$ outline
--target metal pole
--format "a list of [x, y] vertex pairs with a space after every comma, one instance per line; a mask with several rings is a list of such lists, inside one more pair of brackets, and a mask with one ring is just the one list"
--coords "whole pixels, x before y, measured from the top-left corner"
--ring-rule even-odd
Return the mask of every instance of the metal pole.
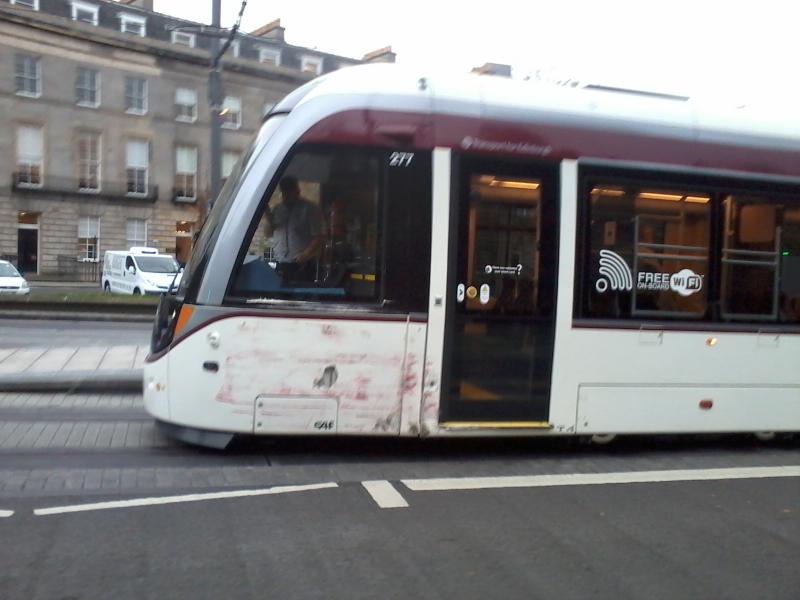
[[[210, 196], [208, 204], [209, 211], [221, 190], [221, 122], [220, 113], [222, 109], [221, 62], [219, 55], [220, 47], [220, 40], [219, 36], [212, 36], [211, 41], [211, 52], [209, 82], [210, 128]], [[221, 0], [212, 0], [212, 27], [218, 30], [221, 26]]]

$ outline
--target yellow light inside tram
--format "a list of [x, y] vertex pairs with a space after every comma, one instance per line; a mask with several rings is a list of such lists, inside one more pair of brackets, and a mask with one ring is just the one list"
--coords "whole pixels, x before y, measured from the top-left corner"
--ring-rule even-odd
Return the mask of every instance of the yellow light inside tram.
[[673, 201], [680, 201], [684, 198], [682, 195], [670, 194], [666, 193], [654, 192], [642, 192], [637, 196], [642, 199], [658, 200]]
[[620, 189], [606, 188], [593, 188], [591, 193], [595, 195], [607, 196], [618, 197], [625, 195], [625, 191]]
[[513, 189], [520, 189], [535, 190], [539, 188], [540, 184], [536, 182], [509, 180], [500, 180], [494, 179], [489, 185], [493, 187], [497, 187]]

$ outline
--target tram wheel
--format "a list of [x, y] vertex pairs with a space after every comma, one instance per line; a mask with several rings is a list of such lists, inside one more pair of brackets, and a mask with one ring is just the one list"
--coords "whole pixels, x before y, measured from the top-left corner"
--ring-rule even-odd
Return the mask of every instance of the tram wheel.
[[592, 443], [599, 445], [604, 445], [609, 444], [617, 438], [616, 434], [593, 434], [590, 439]]

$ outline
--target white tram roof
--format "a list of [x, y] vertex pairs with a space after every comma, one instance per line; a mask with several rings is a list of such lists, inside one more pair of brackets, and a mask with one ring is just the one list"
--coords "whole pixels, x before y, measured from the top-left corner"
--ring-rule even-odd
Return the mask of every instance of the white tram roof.
[[524, 122], [546, 120], [593, 129], [607, 128], [635, 133], [684, 138], [705, 142], [728, 142], [734, 137], [750, 146], [761, 146], [800, 152], [800, 118], [792, 112], [709, 104], [702, 102], [604, 90], [564, 87], [551, 84], [475, 74], [439, 75], [410, 70], [396, 65], [381, 64], [350, 67], [324, 75], [308, 85], [312, 88], [296, 104], [300, 106], [322, 96], [336, 95], [362, 98], [362, 108], [430, 112], [441, 114]]

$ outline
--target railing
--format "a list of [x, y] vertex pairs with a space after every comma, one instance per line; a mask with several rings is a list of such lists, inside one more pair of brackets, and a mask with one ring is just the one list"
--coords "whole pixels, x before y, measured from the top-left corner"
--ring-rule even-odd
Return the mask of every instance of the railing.
[[58, 276], [66, 280], [85, 281], [92, 281], [99, 282], [101, 271], [101, 262], [98, 260], [86, 260], [77, 258], [72, 255], [57, 255]]
[[158, 198], [158, 185], [147, 185], [141, 193], [132, 191], [127, 182], [115, 182], [103, 181], [99, 182], [99, 188], [95, 188], [83, 178], [50, 176], [45, 174], [39, 178], [40, 183], [36, 184], [29, 183], [30, 174], [14, 172], [12, 182], [12, 188], [14, 192], [41, 195], [67, 195], [93, 197], [115, 200], [125, 199], [152, 202]]

